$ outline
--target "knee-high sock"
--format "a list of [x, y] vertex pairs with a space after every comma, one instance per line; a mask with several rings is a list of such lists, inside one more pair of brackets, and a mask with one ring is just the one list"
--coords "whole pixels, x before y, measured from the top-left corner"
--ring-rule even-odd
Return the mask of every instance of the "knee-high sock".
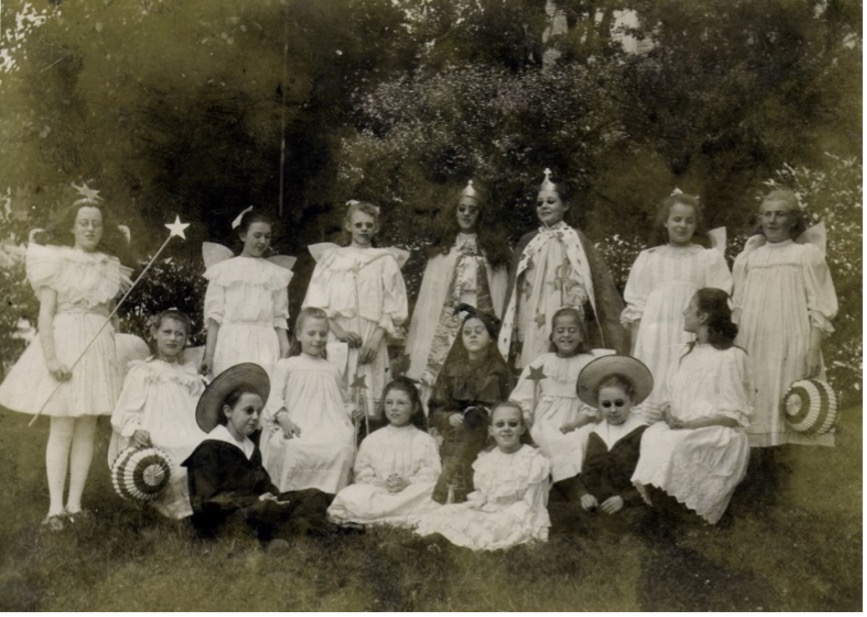
[[70, 482], [67, 503], [67, 510], [74, 513], [81, 510], [81, 499], [87, 478], [93, 454], [96, 423], [96, 416], [84, 416], [76, 419], [72, 442], [70, 458]]
[[46, 460], [47, 476], [50, 500], [49, 515], [61, 514], [63, 510], [63, 500], [71, 442], [73, 437], [74, 419], [63, 417], [51, 417], [50, 430], [46, 450]]

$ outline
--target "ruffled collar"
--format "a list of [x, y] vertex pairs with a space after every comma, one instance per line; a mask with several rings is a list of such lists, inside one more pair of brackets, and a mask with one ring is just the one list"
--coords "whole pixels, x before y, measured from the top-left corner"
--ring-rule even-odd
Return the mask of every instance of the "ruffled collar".
[[541, 225], [538, 229], [540, 233], [554, 233], [558, 231], [562, 231], [572, 228], [562, 220], [557, 223], [551, 226]]

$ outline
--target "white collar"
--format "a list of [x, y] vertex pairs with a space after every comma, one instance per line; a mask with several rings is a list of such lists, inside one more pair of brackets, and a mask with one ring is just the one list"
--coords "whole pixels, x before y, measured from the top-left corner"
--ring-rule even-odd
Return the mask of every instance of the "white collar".
[[227, 429], [225, 425], [219, 424], [208, 434], [208, 439], [224, 442], [239, 448], [245, 455], [248, 460], [252, 457], [255, 447], [253, 443], [248, 437], [244, 436], [242, 441], [236, 440]]

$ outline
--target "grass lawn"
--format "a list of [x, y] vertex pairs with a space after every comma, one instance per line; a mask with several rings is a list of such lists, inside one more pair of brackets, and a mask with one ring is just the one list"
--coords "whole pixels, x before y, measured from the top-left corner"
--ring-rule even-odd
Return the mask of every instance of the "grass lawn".
[[209, 611], [213, 610], [328, 611], [390, 610], [395, 611], [583, 611], [688, 610], [858, 611], [862, 610], [862, 409], [845, 409], [836, 449], [792, 447], [786, 450], [775, 481], [754, 478], [734, 496], [731, 524], [721, 529], [685, 522], [655, 530], [619, 533], [603, 528], [553, 534], [548, 544], [495, 553], [476, 553], [450, 546], [436, 552], [422, 543], [405, 542], [412, 536], [401, 530], [372, 529], [359, 536], [296, 539], [288, 552], [273, 556], [260, 551], [255, 540], [240, 536], [203, 544], [197, 541], [185, 523], [167, 521], [122, 502], [112, 491], [104, 458], [110, 429], [106, 418], [100, 420], [97, 448], [84, 506], [96, 511], [95, 518], [53, 535], [40, 528], [48, 502], [43, 459], [48, 421], [41, 418], [32, 429], [26, 426], [31, 417], [0, 410], [0, 610], [39, 611]]

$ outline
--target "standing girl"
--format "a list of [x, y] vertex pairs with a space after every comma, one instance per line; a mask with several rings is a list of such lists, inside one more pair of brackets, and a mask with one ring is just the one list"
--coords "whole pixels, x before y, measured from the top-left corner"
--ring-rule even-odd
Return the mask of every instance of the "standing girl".
[[353, 406], [348, 400], [340, 370], [336, 365], [325, 359], [325, 349], [329, 328], [328, 316], [320, 309], [309, 307], [302, 310], [296, 322], [295, 337], [300, 347], [300, 354], [277, 362], [272, 380], [273, 386], [263, 416], [264, 431], [261, 441], [263, 463], [272, 479], [281, 491], [315, 488], [333, 495], [349, 483], [354, 454], [355, 432], [353, 425]]
[[168, 309], [157, 316], [151, 332], [156, 345], [156, 354], [147, 360], [133, 362], [125, 379], [121, 393], [111, 418], [113, 431], [108, 454], [109, 466], [120, 452], [130, 446], [139, 448], [154, 446], [168, 453], [172, 462], [169, 484], [156, 500], [150, 502], [163, 516], [179, 519], [192, 514], [189, 498], [186, 469], [179, 466], [205, 436], [196, 423], [195, 408], [204, 386], [194, 364], [181, 364], [182, 354], [191, 331], [190, 317], [177, 309]]
[[721, 289], [704, 288], [696, 293], [684, 311], [684, 327], [696, 336], [696, 341], [689, 344], [663, 390], [665, 401], [664, 420], [649, 427], [644, 434], [639, 462], [632, 479], [648, 502], [653, 502], [646, 488], [653, 486], [675, 498], [710, 523], [715, 524], [723, 515], [736, 487], [744, 477], [749, 459], [749, 444], [743, 429], [748, 426], [751, 409], [748, 384], [750, 369], [746, 352], [733, 344], [738, 328], [732, 323], [727, 293]]
[[550, 519], [546, 508], [549, 488], [550, 465], [547, 458], [535, 448], [522, 442], [526, 430], [520, 408], [512, 403], [500, 403], [494, 407], [488, 432], [496, 445], [494, 449], [480, 454], [473, 464], [475, 489], [464, 503], [446, 505], [419, 516], [415, 533], [421, 536], [440, 534], [454, 544], [476, 550], [497, 550], [531, 542], [547, 541], [550, 524]]
[[[119, 251], [126, 240], [119, 229], [109, 221], [97, 192], [84, 185], [76, 188], [81, 196], [43, 235], [44, 245], [31, 241], [27, 250], [26, 265], [28, 278], [40, 301], [38, 338], [31, 343], [0, 387], [0, 405], [19, 412], [49, 415], [51, 422], [46, 454], [46, 462], [50, 503], [44, 523], [50, 530], [61, 530], [67, 521], [73, 521], [82, 511], [81, 500], [92, 458], [97, 415], [111, 415], [120, 391], [122, 374], [118, 371], [113, 326], [106, 323], [114, 301], [128, 281], [129, 272], [111, 252]], [[69, 492], [64, 507], [64, 492], [68, 470], [70, 475]]]
[[426, 433], [425, 420], [418, 391], [412, 381], [402, 376], [388, 384], [383, 395], [385, 415], [389, 424], [368, 436], [361, 444], [354, 466], [355, 483], [341, 490], [328, 510], [329, 518], [338, 523], [352, 522], [366, 524], [382, 523], [400, 525], [407, 524], [409, 516], [424, 511], [434, 505], [431, 499], [434, 486], [441, 471], [440, 459], [435, 439]]
[[352, 391], [353, 399], [368, 418], [380, 418], [382, 414], [380, 396], [388, 379], [389, 363], [386, 335], [398, 335], [398, 328], [407, 318], [407, 299], [405, 285], [400, 269], [408, 257], [408, 252], [394, 248], [373, 248], [373, 240], [380, 227], [380, 209], [372, 204], [352, 200], [347, 203], [344, 229], [351, 234], [351, 245], [343, 247], [328, 243], [313, 245], [308, 248], [317, 263], [303, 305], [323, 309], [329, 318], [330, 326], [329, 360], [338, 364]]
[[474, 306], [479, 310], [501, 316], [506, 291], [509, 250], [505, 240], [497, 237], [490, 223], [484, 219], [485, 207], [471, 180], [452, 205], [444, 209], [444, 221], [432, 245], [411, 322], [407, 339], [407, 350], [410, 360], [409, 377], [421, 383], [421, 399], [426, 405], [450, 349], [460, 330], [460, 320], [455, 314], [455, 308], [462, 303]]
[[488, 432], [488, 410], [493, 404], [506, 398], [511, 388], [511, 373], [494, 342], [498, 333], [499, 321], [494, 315], [477, 311], [472, 307], [463, 304], [457, 308], [465, 313], [461, 328], [461, 336], [454, 344], [435, 386], [430, 402], [430, 425], [442, 438], [441, 454], [443, 462], [443, 471], [434, 490], [433, 499], [440, 503], [464, 501], [471, 488], [473, 462], [484, 446]]
[[536, 205], [537, 215], [541, 224], [539, 229], [524, 236], [516, 249], [517, 260], [510, 273], [509, 291], [499, 344], [500, 352], [507, 358], [512, 351], [516, 354], [515, 367], [522, 368], [549, 349], [551, 316], [562, 306], [575, 307], [585, 323], [589, 343], [594, 347], [614, 349], [621, 353], [629, 351], [627, 333], [618, 321], [623, 304], [608, 270], [584, 234], [567, 225], [563, 219], [570, 206], [570, 196], [564, 183], [551, 181], [550, 170], [545, 169], [545, 178], [539, 189]]
[[[607, 350], [589, 351], [584, 344], [583, 321], [579, 312], [571, 307], [563, 307], [553, 315], [551, 341], [553, 351], [542, 355], [526, 366], [516, 387], [509, 398], [520, 406], [534, 442], [551, 461], [554, 483], [565, 482], [579, 474], [587, 435], [600, 416], [595, 408], [585, 405], [577, 396], [576, 383], [581, 370], [596, 357], [614, 352]], [[571, 492], [563, 486], [566, 496]]]
[[715, 249], [706, 249], [694, 242], [695, 237], [703, 234], [702, 211], [698, 197], [677, 190], [660, 203], [655, 224], [655, 230], [664, 230], [668, 243], [641, 251], [632, 267], [623, 296], [627, 304], [621, 316], [622, 324], [630, 329], [632, 337], [632, 356], [647, 364], [654, 376], [656, 388], [644, 405], [652, 420], [658, 419], [658, 393], [670, 371], [675, 366], [684, 345], [692, 340], [693, 335], [683, 328], [683, 311], [693, 294], [700, 288], [711, 287], [731, 292], [732, 278], [722, 253]]
[[249, 209], [241, 215], [238, 224], [238, 236], [243, 246], [241, 255], [220, 262], [207, 268], [204, 277], [209, 281], [204, 301], [204, 314], [207, 325], [207, 337], [204, 355], [200, 370], [203, 374], [216, 376], [232, 365], [244, 362], [255, 362], [270, 371], [277, 359], [287, 356], [289, 345], [287, 334], [288, 306], [287, 287], [293, 275], [291, 271], [263, 258], [270, 246], [274, 224], [272, 219], [263, 213]]
[[831, 322], [838, 310], [837, 298], [829, 270], [822, 251], [814, 245], [796, 243], [793, 239], [804, 231], [804, 222], [795, 194], [787, 190], [775, 190], [767, 195], [761, 205], [759, 227], [736, 260], [733, 270], [735, 319], [739, 326], [738, 342], [750, 356], [754, 371], [753, 418], [747, 433], [753, 448], [788, 444], [834, 445], [834, 434], [809, 435], [788, 430], [780, 410], [780, 400], [793, 381], [807, 377], [824, 377], [821, 349], [822, 338], [833, 332]]

